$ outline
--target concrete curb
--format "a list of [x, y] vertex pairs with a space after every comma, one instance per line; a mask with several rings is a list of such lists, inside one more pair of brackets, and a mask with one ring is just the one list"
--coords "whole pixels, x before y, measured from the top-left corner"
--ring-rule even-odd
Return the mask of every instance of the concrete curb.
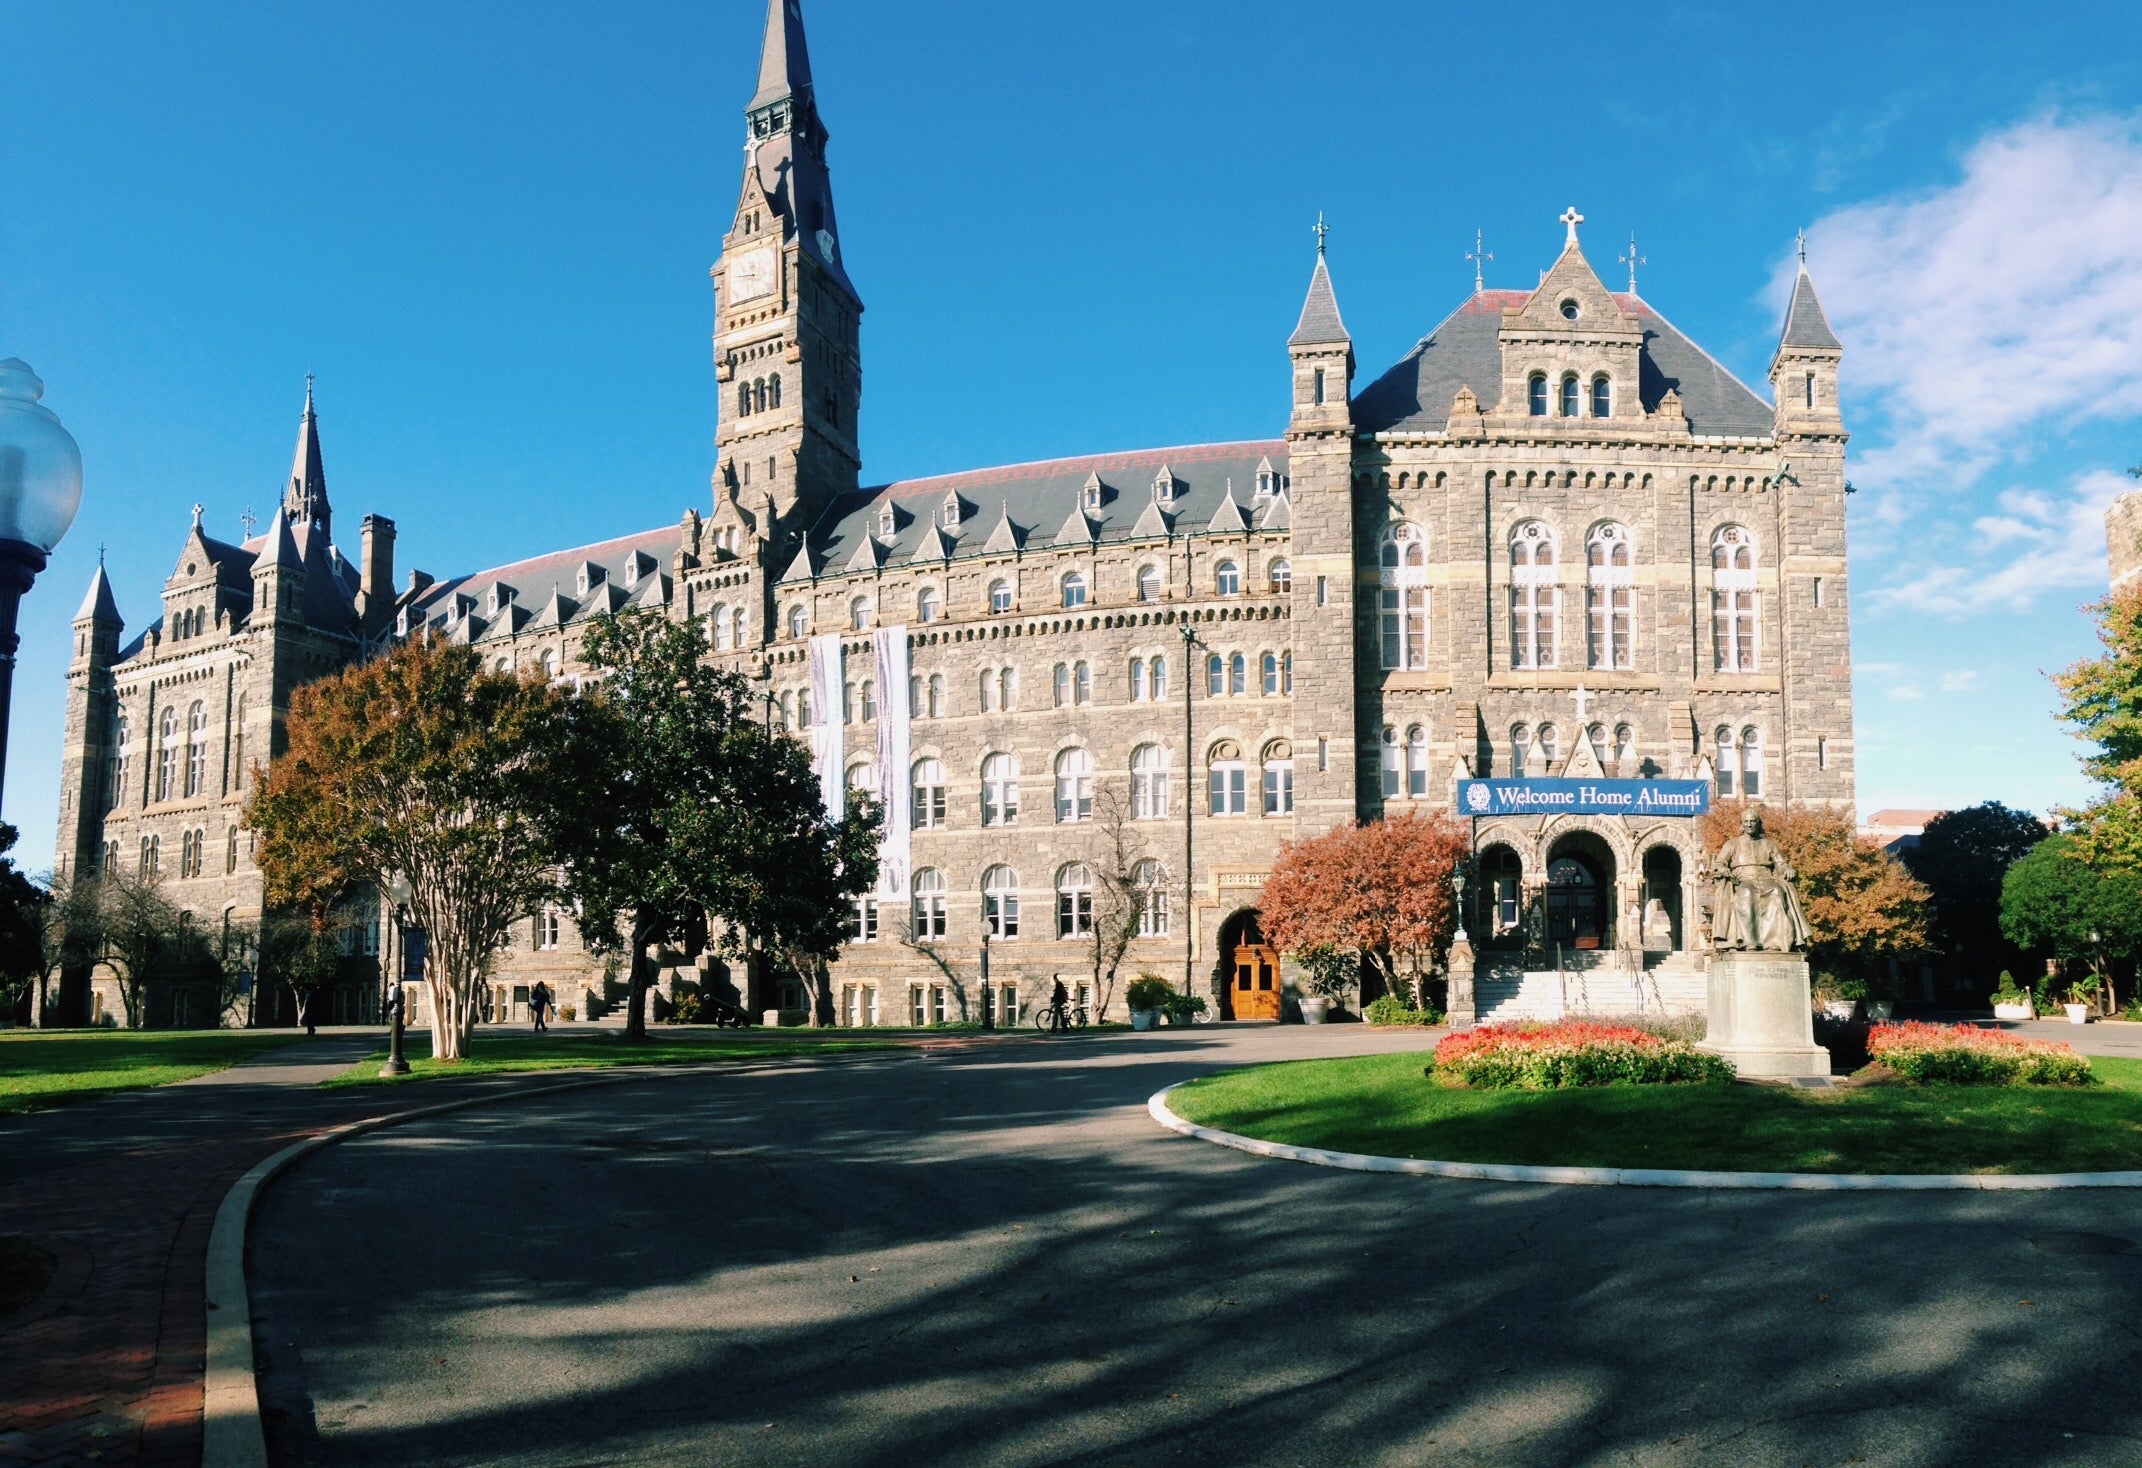
[[2035, 1191], [2081, 1188], [2142, 1188], [2142, 1171], [2017, 1175], [1986, 1174], [1912, 1175], [1821, 1174], [1535, 1166], [1425, 1160], [1352, 1153], [1274, 1143], [1194, 1124], [1171, 1111], [1166, 1098], [1177, 1086], [1168, 1086], [1148, 1099], [1148, 1113], [1162, 1126], [1186, 1136], [1260, 1156], [1348, 1170], [1494, 1182], [1701, 1189], [1832, 1191], [1931, 1191], [1946, 1190]]

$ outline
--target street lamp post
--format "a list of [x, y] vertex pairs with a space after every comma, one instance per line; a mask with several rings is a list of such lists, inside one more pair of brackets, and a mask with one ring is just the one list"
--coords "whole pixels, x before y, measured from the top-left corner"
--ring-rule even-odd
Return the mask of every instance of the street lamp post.
[[51, 410], [39, 404], [45, 385], [21, 358], [0, 360], [0, 788], [4, 788], [6, 738], [13, 674], [19, 642], [17, 627], [19, 603], [74, 520], [81, 500], [82, 468], [78, 445]]
[[380, 1072], [384, 1078], [408, 1074], [409, 1067], [404, 1055], [404, 1036], [406, 1009], [406, 982], [408, 978], [408, 943], [413, 924], [409, 901], [414, 894], [406, 879], [396, 874], [388, 884], [398, 939], [394, 961], [400, 971], [391, 986], [389, 1004], [390, 1042], [389, 1055]]
[[1195, 760], [1192, 692], [1195, 649], [1204, 645], [1185, 614], [1179, 629], [1183, 642], [1183, 662], [1182, 673], [1185, 750], [1182, 782], [1184, 798], [1183, 861], [1183, 908], [1182, 919], [1184, 931], [1183, 992], [1186, 996], [1194, 993], [1194, 962], [1192, 932], [1194, 916], [1194, 880], [1193, 867], [1194, 845]]

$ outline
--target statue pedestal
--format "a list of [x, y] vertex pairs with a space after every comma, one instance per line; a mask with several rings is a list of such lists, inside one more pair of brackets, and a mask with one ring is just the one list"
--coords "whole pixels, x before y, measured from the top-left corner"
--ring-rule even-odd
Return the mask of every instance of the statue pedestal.
[[1727, 1060], [1741, 1077], [1773, 1079], [1827, 1077], [1831, 1071], [1829, 1052], [1813, 1041], [1809, 970], [1802, 954], [1785, 952], [1726, 951], [1712, 954], [1708, 967], [1708, 1029], [1700, 1048]]
[[1475, 993], [1475, 953], [1469, 941], [1461, 936], [1452, 945], [1448, 961], [1447, 1023], [1453, 1031], [1473, 1028], [1477, 1021]]

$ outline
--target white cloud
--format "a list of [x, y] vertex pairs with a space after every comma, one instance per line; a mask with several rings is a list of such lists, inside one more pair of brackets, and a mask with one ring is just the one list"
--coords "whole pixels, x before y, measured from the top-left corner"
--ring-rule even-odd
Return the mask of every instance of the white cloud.
[[[1975, 546], [1993, 553], [1974, 557], [1971, 564], [1930, 564], [1905, 581], [1875, 587], [1870, 595], [1875, 605], [1951, 616], [2026, 609], [2044, 592], [2063, 589], [2102, 589], [2108, 576], [2103, 517], [2110, 501], [2136, 485], [2122, 474], [2100, 469], [2083, 474], [2061, 495], [2012, 489], [1998, 496], [1999, 513], [1977, 517]], [[1967, 536], [1961, 543], [1968, 550], [1975, 542]]]
[[1972, 691], [1982, 685], [1982, 674], [1976, 669], [1962, 669], [1943, 674], [1940, 681], [1941, 690], [1946, 693], [1958, 693]]
[[1924, 700], [1924, 692], [1914, 684], [1898, 684], [1887, 690], [1890, 699], [1901, 702], [1918, 702]]
[[[1855, 476], [1870, 483], [1975, 479], [2034, 429], [2142, 414], [2142, 117], [2068, 118], [2056, 114], [1982, 138], [1962, 160], [1962, 177], [1953, 185], [1903, 198], [1869, 201], [1823, 217], [1809, 231], [1810, 268], [1845, 348], [1846, 392], [1871, 394], [1888, 430], [1885, 444], [1855, 455]], [[1789, 262], [1776, 286], [1781, 302], [1793, 269]]]

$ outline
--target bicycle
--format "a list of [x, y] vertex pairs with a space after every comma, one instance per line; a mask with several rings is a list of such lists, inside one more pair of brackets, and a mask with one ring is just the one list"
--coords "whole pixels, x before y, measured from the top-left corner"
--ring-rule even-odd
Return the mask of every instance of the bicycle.
[[1060, 1009], [1054, 1006], [1046, 1007], [1036, 1013], [1032, 1023], [1043, 1032], [1060, 1032], [1066, 1029], [1086, 1027], [1088, 1020], [1084, 1006], [1066, 1005]]

